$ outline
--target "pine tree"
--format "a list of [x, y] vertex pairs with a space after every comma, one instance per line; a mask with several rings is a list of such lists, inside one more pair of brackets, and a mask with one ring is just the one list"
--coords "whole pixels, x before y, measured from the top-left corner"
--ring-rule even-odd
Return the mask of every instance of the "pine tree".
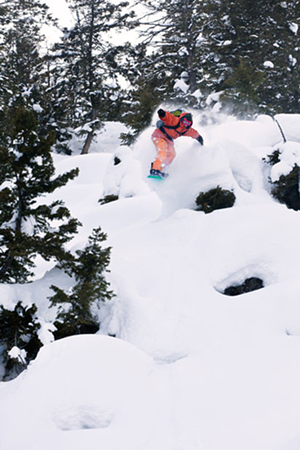
[[101, 244], [106, 240], [107, 236], [101, 230], [101, 228], [95, 228], [92, 233], [85, 248], [76, 252], [76, 256], [71, 260], [60, 265], [63, 270], [76, 280], [77, 284], [66, 293], [56, 286], [50, 286], [55, 293], [50, 299], [51, 306], [59, 305], [57, 319], [54, 323], [57, 330], [54, 334], [57, 339], [76, 334], [95, 333], [99, 328], [99, 323], [97, 318], [93, 312], [94, 306], [99, 306], [100, 302], [104, 302], [113, 298], [114, 294], [109, 288], [109, 284], [105, 278], [105, 273], [109, 264], [111, 247], [102, 248]]
[[180, 77], [182, 72], [186, 72], [189, 80], [189, 92], [192, 93], [198, 89], [200, 79], [203, 76], [201, 64], [201, 60], [203, 53], [204, 41], [202, 36], [205, 23], [208, 18], [207, 9], [207, 1], [200, 2], [196, 0], [153, 1], [145, 0], [144, 3], [149, 10], [149, 22], [144, 32], [146, 43], [153, 45], [155, 57], [154, 72], [160, 73], [164, 71], [168, 73], [167, 77], [173, 86], [175, 80]]
[[[162, 103], [171, 108], [192, 106], [198, 108], [203, 107], [202, 100], [203, 95], [199, 90], [201, 83], [205, 74], [201, 63], [204, 54], [205, 46], [203, 35], [204, 24], [208, 18], [207, 8], [208, 0], [201, 2], [197, 0], [150, 0], [145, 0], [141, 2], [146, 8], [147, 12], [140, 20], [140, 36], [142, 43], [135, 48], [128, 60], [127, 75], [132, 87], [129, 93], [128, 101], [132, 107], [125, 116], [125, 122], [133, 128], [133, 133], [129, 134], [133, 140], [144, 127], [149, 125], [155, 109]], [[187, 92], [175, 88], [176, 82], [181, 76], [183, 72], [187, 74]], [[205, 91], [207, 86], [203, 85]]]
[[[296, 0], [289, 0], [282, 2], [277, 0], [276, 2], [269, 3], [272, 8], [268, 18], [268, 28], [264, 32], [262, 40], [266, 42], [264, 49], [263, 58], [259, 61], [264, 68], [265, 80], [261, 87], [259, 93], [263, 110], [273, 113], [300, 113], [300, 78], [298, 61], [300, 57], [300, 41], [298, 28], [300, 19], [300, 3]], [[264, 64], [269, 62], [272, 64], [265, 67]]]
[[225, 92], [223, 99], [225, 105], [231, 107], [234, 112], [244, 114], [258, 112], [299, 112], [299, 71], [296, 66], [299, 58], [299, 38], [297, 33], [300, 14], [300, 5], [298, 1], [290, 0], [283, 2], [279, 0], [258, 0], [254, 2], [250, 0], [225, 0], [221, 2], [211, 1], [210, 19], [204, 31], [205, 40], [209, 40], [209, 51], [204, 63], [205, 70], [209, 73], [209, 82], [212, 89]]
[[159, 74], [153, 70], [154, 64], [152, 55], [147, 55], [147, 45], [140, 44], [135, 47], [128, 47], [126, 67], [126, 77], [129, 82], [129, 87], [123, 102], [122, 115], [122, 121], [131, 128], [128, 133], [121, 136], [126, 145], [132, 144], [141, 131], [143, 131], [151, 122], [154, 110], [161, 103], [163, 96], [161, 86], [164, 86], [166, 81], [164, 73]]
[[[3, 29], [1, 52], [1, 59], [6, 62], [5, 69], [1, 68], [2, 83], [0, 89], [0, 250], [0, 282], [25, 282], [32, 274], [35, 256], [39, 254], [46, 260], [53, 258], [59, 261], [69, 256], [63, 245], [71, 239], [77, 229], [78, 221], [70, 217], [68, 209], [59, 200], [49, 204], [42, 204], [41, 197], [64, 185], [79, 173], [76, 169], [54, 178], [54, 166], [51, 153], [51, 147], [55, 141], [53, 133], [47, 122], [43, 107], [45, 88], [43, 59], [40, 55], [40, 30], [41, 22], [47, 19], [47, 8], [34, 0], [14, 0], [12, 4], [11, 19], [8, 27]], [[60, 225], [53, 227], [52, 222], [56, 219]]]
[[247, 58], [241, 58], [237, 67], [232, 72], [224, 82], [224, 94], [220, 96], [220, 100], [228, 107], [228, 103], [230, 112], [235, 114], [244, 119], [253, 117], [258, 111], [260, 102], [259, 93], [259, 89], [262, 84], [264, 79], [262, 71], [257, 71], [255, 68]]
[[[58, 87], [66, 109], [65, 113], [68, 118], [68, 125], [84, 138], [82, 153], [87, 153], [97, 130], [101, 129], [104, 120], [110, 120], [118, 115], [121, 101], [120, 94], [119, 77], [123, 45], [113, 45], [109, 37], [110, 33], [128, 26], [133, 13], [124, 12], [128, 6], [128, 2], [115, 3], [97, 0], [67, 0], [76, 20], [73, 28], [65, 31], [62, 41], [55, 46], [54, 57], [56, 69], [55, 76], [55, 91]], [[56, 102], [60, 102], [59, 107], [63, 107], [61, 102], [56, 95]]]
[[[5, 135], [2, 128], [0, 131], [0, 160], [1, 164], [0, 177], [2, 188], [0, 192], [0, 249], [0, 281], [5, 282], [25, 282], [32, 273], [31, 269], [34, 265], [34, 258], [38, 253], [46, 260], [53, 258], [59, 261], [69, 256], [63, 245], [71, 239], [77, 229], [78, 221], [70, 217], [70, 213], [61, 201], [55, 201], [50, 204], [42, 204], [41, 196], [52, 192], [56, 189], [63, 186], [79, 173], [76, 169], [54, 178], [54, 166], [51, 153], [52, 136], [44, 136], [39, 132], [37, 119], [34, 110], [28, 110], [24, 105], [18, 103], [10, 107], [10, 116], [11, 130], [9, 135]], [[50, 224], [55, 220], [62, 222], [59, 226], [54, 227]]]

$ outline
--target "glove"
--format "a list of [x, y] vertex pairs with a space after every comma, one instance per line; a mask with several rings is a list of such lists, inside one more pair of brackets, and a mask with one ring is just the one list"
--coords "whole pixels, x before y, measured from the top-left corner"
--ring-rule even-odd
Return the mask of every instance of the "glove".
[[165, 117], [166, 114], [164, 110], [163, 109], [159, 109], [158, 112], [158, 116], [161, 118]]
[[200, 134], [198, 138], [195, 139], [202, 145], [204, 145], [204, 143], [203, 138]]

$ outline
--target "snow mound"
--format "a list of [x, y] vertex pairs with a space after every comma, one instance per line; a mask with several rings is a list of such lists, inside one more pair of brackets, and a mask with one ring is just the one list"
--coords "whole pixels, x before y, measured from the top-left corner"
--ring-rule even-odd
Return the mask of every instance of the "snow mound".
[[[121, 435], [117, 437], [115, 431], [123, 429], [124, 437], [129, 435], [138, 436], [142, 429], [148, 428], [148, 414], [154, 414], [155, 406], [151, 398], [151, 390], [147, 378], [152, 366], [152, 360], [140, 351], [124, 341], [102, 336], [78, 336], [64, 339], [43, 347], [38, 356], [26, 372], [17, 379], [9, 383], [9, 390], [1, 389], [1, 407], [0, 418], [3, 429], [1, 436], [1, 448], [8, 450], [18, 448], [19, 434], [24, 436], [22, 447], [24, 450], [53, 449], [53, 441], [47, 441], [47, 435], [50, 429], [54, 439], [56, 449], [70, 448], [74, 450], [81, 448], [83, 436], [77, 434], [83, 430], [100, 430], [103, 439], [108, 441], [104, 448], [116, 448]], [[12, 423], [18, 423], [18, 433], [14, 434], [9, 431]], [[75, 434], [60, 435], [64, 431], [74, 431]], [[84, 435], [88, 442], [90, 436]]]

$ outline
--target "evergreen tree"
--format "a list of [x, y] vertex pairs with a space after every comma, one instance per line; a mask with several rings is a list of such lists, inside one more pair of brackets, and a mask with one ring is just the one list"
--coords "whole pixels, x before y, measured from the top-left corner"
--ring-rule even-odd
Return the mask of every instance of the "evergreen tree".
[[[53, 258], [60, 260], [68, 257], [68, 252], [64, 249], [64, 245], [76, 231], [78, 224], [77, 220], [71, 218], [68, 209], [58, 200], [49, 205], [41, 203], [41, 197], [64, 185], [78, 174], [78, 170], [73, 170], [55, 178], [51, 150], [55, 138], [49, 127], [43, 107], [45, 89], [43, 60], [40, 56], [40, 27], [44, 20], [48, 19], [46, 6], [34, 0], [15, 0], [10, 3], [12, 7], [10, 25], [2, 30], [1, 60], [6, 62], [5, 71], [1, 65], [2, 82], [0, 89], [0, 248], [0, 282], [26, 282], [31, 275], [35, 257], [38, 253], [46, 260]], [[55, 227], [51, 226], [54, 220], [58, 220], [60, 225]]]
[[[266, 43], [263, 59], [260, 60], [261, 65], [264, 66], [265, 79], [259, 92], [262, 108], [268, 112], [275, 113], [285, 112], [286, 113], [300, 113], [300, 76], [299, 69], [300, 47], [300, 38], [298, 29], [300, 18], [300, 3], [296, 0], [289, 0], [284, 2], [278, 1], [271, 3], [272, 7], [268, 22], [269, 26], [262, 38]], [[264, 63], [271, 62], [271, 67], [268, 63], [265, 68]]]
[[166, 72], [166, 77], [169, 81], [164, 88], [169, 88], [174, 85], [175, 80], [179, 78], [182, 72], [186, 72], [188, 77], [189, 92], [194, 93], [198, 88], [200, 79], [203, 75], [201, 62], [204, 46], [203, 31], [208, 15], [207, 11], [208, 5], [207, 1], [200, 2], [197, 0], [173, 0], [153, 1], [145, 0], [144, 3], [149, 10], [149, 14], [150, 20], [144, 32], [146, 44], [153, 44], [155, 57], [153, 71], [159, 73]]
[[257, 71], [255, 68], [247, 58], [241, 58], [237, 67], [232, 72], [224, 82], [224, 94], [220, 96], [220, 100], [229, 108], [230, 112], [236, 114], [241, 118], [252, 118], [258, 111], [260, 102], [259, 93], [259, 89], [263, 82], [264, 77], [262, 71]]
[[[122, 50], [124, 46], [111, 44], [110, 33], [128, 26], [133, 13], [123, 12], [128, 6], [128, 2], [115, 3], [107, 1], [93, 0], [67, 0], [74, 15], [75, 21], [74, 27], [65, 31], [63, 39], [54, 49], [54, 56], [56, 69], [54, 90], [59, 90], [59, 96], [56, 95], [55, 100], [61, 110], [63, 105], [68, 120], [67, 124], [84, 137], [82, 153], [87, 153], [97, 130], [101, 129], [104, 120], [111, 120], [117, 117], [121, 102], [119, 80]], [[67, 128], [64, 122], [62, 128]]]
[[299, 58], [299, 37], [297, 32], [300, 13], [300, 5], [298, 1], [290, 0], [283, 2], [279, 0], [258, 0], [254, 2], [250, 0], [225, 0], [221, 2], [212, 1], [210, 11], [211, 20], [207, 23], [204, 33], [205, 39], [209, 41], [210, 50], [207, 54], [204, 64], [206, 70], [209, 75], [209, 82], [212, 89], [225, 92], [223, 99], [235, 112], [239, 112], [244, 102], [244, 114], [256, 112], [299, 112], [299, 71], [297, 67], [297, 62]]
[[[131, 54], [132, 59], [128, 58], [128, 67], [127, 75], [132, 87], [129, 93], [129, 101], [132, 107], [125, 116], [125, 122], [133, 128], [132, 139], [146, 126], [150, 124], [155, 108], [163, 102], [170, 108], [185, 107], [192, 106], [198, 108], [203, 106], [201, 102], [202, 95], [198, 89], [205, 74], [201, 63], [206, 45], [203, 39], [204, 22], [209, 18], [207, 11], [208, 0], [201, 2], [197, 0], [153, 0], [145, 0], [141, 2], [146, 8], [147, 13], [140, 21], [141, 32], [140, 36], [142, 43], [138, 45]], [[187, 75], [187, 88], [186, 93], [179, 89], [174, 89], [176, 82], [184, 71]]]
[[87, 246], [82, 250], [78, 250], [75, 257], [66, 263], [61, 264], [61, 268], [65, 270], [68, 274], [76, 280], [77, 284], [66, 293], [61, 289], [55, 286], [51, 286], [55, 294], [50, 298], [51, 306], [59, 305], [59, 310], [55, 324], [57, 331], [53, 333], [57, 339], [76, 334], [95, 333], [99, 328], [99, 323], [97, 318], [93, 312], [93, 308], [103, 302], [110, 299], [114, 296], [113, 292], [109, 289], [109, 284], [105, 278], [105, 273], [109, 264], [111, 247], [102, 248], [101, 243], [105, 241], [107, 237], [101, 230], [101, 228], [95, 228], [88, 240]]
[[0, 74], [1, 78], [0, 93], [0, 106], [4, 107], [10, 104], [11, 100], [21, 95], [27, 98], [35, 108], [43, 109], [45, 106], [45, 99], [41, 92], [45, 93], [47, 76], [45, 62], [40, 51], [45, 39], [41, 32], [42, 25], [51, 23], [55, 24], [54, 20], [48, 13], [48, 7], [37, 0], [12, 0], [3, 4], [3, 22], [0, 21], [1, 32], [0, 61]]
[[141, 131], [150, 124], [155, 108], [162, 102], [163, 95], [159, 86], [164, 86], [165, 82], [164, 71], [161, 75], [153, 70], [154, 64], [152, 55], [147, 55], [147, 45], [140, 44], [135, 47], [129, 47], [128, 50], [126, 66], [126, 77], [130, 85], [123, 102], [122, 115], [122, 121], [132, 129], [129, 132], [121, 136], [125, 145], [130, 145], [136, 138]]
[[[34, 265], [34, 258], [38, 253], [46, 260], [53, 258], [59, 261], [68, 257], [68, 253], [64, 248], [64, 244], [71, 239], [77, 229], [78, 221], [70, 217], [68, 209], [59, 201], [55, 201], [50, 204], [42, 204], [41, 196], [52, 192], [56, 189], [63, 186], [79, 173], [76, 169], [54, 178], [54, 167], [51, 154], [52, 136], [43, 136], [39, 129], [35, 111], [26, 108], [20, 99], [6, 111], [6, 119], [10, 119], [11, 129], [9, 134], [4, 134], [3, 128], [0, 128], [0, 181], [2, 188], [0, 192], [0, 281], [5, 282], [25, 282], [32, 273], [31, 269]], [[60, 221], [60, 225], [54, 227], [50, 224], [55, 220]]]

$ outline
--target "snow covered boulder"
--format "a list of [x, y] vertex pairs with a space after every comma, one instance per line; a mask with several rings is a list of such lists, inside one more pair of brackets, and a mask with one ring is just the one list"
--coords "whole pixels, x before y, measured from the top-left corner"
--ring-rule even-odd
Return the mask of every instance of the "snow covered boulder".
[[297, 211], [300, 210], [299, 176], [300, 166], [300, 144], [295, 142], [287, 142], [276, 147], [276, 148], [272, 154], [268, 156], [267, 162], [272, 166], [270, 173], [271, 192], [274, 197], [289, 208]]

